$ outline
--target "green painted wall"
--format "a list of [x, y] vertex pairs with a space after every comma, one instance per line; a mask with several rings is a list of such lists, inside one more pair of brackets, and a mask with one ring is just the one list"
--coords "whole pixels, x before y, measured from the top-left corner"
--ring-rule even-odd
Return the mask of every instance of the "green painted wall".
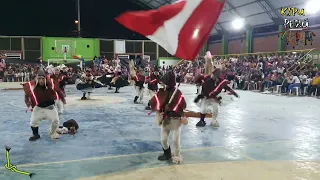
[[83, 38], [71, 38], [51, 37], [43, 37], [42, 40], [42, 57], [45, 62], [49, 59], [64, 59], [64, 55], [63, 50], [64, 47], [68, 47], [69, 51], [66, 55], [66, 59], [73, 59], [74, 54], [75, 55], [81, 55], [86, 61], [91, 60], [92, 60], [94, 56], [98, 56], [100, 55], [99, 48], [99, 39]]
[[[279, 34], [278, 35], [278, 44], [277, 42], [278, 46], [278, 51], [285, 51], [286, 49], [286, 41], [283, 37], [282, 39], [282, 34]], [[279, 33], [281, 32], [282, 33], [283, 33], [285, 29], [283, 25], [279, 25], [278, 30], [279, 30]]]
[[253, 53], [253, 30], [251, 29], [247, 29], [246, 32], [246, 53]]
[[202, 49], [201, 48], [200, 56], [205, 56], [207, 51], [208, 51], [208, 45], [209, 47], [208, 41], [207, 41]]
[[229, 40], [229, 36], [227, 33], [223, 35], [222, 38], [222, 44], [221, 42], [222, 46], [222, 53], [223, 55], [227, 55], [228, 53], [228, 48]]

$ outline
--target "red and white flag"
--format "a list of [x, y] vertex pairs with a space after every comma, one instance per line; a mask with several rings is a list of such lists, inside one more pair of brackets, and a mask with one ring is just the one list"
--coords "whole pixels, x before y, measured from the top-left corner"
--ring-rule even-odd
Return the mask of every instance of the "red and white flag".
[[186, 60], [194, 60], [197, 55], [206, 42], [223, 9], [226, 0], [182, 0], [169, 5], [163, 6], [156, 10], [129, 12], [123, 14], [116, 18], [118, 22], [128, 28], [145, 36], [160, 45], [171, 54]]

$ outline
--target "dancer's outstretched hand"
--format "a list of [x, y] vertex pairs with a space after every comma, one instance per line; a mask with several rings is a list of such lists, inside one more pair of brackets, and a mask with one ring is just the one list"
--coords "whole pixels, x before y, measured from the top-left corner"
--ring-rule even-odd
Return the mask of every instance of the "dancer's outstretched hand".
[[182, 117], [181, 122], [183, 125], [188, 125], [188, 117]]

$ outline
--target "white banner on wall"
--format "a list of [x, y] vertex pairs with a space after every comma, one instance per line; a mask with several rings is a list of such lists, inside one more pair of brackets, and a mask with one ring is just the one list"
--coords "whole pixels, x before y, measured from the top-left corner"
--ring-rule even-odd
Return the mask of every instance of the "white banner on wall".
[[115, 53], [122, 54], [122, 53], [126, 53], [126, 47], [125, 40], [116, 40], [114, 41], [115, 45]]
[[159, 58], [158, 62], [158, 66], [164, 67], [162, 66], [166, 67], [170, 66], [175, 65], [181, 61], [179, 59], [171, 58], [173, 59], [169, 58]]

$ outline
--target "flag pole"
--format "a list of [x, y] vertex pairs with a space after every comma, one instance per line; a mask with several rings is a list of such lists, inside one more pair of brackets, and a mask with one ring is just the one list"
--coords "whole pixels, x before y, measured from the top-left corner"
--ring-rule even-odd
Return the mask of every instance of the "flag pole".
[[81, 17], [80, 12], [80, 0], [77, 0], [77, 21], [78, 21], [77, 25], [78, 37], [81, 37], [81, 28], [80, 23], [81, 25], [80, 15]]

